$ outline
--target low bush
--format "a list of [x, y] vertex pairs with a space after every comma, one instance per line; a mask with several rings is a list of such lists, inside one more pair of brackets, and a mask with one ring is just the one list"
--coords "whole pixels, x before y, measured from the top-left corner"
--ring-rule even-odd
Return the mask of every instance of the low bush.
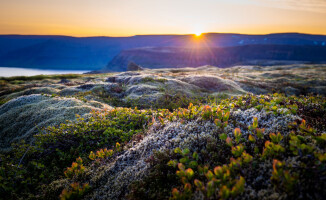
[[[208, 139], [201, 145], [196, 146], [196, 150], [184, 148], [168, 149], [162, 152], [156, 152], [146, 161], [150, 169], [144, 178], [131, 184], [127, 198], [132, 199], [186, 199], [200, 197], [205, 199], [262, 198], [266, 195], [277, 195], [281, 198], [295, 199], [300, 197], [306, 199], [321, 199], [325, 196], [326, 158], [326, 136], [322, 119], [326, 112], [326, 98], [318, 96], [287, 97], [281, 94], [272, 95], [246, 95], [213, 101], [210, 105], [191, 103], [181, 100], [176, 108], [168, 106], [169, 102], [163, 102], [163, 107], [169, 109], [144, 109], [118, 108], [101, 112], [93, 112], [90, 118], [85, 119], [79, 116], [75, 120], [53, 127], [47, 127], [34, 137], [31, 143], [22, 142], [15, 144], [10, 152], [0, 153], [0, 196], [9, 199], [33, 199], [56, 198], [66, 199], [81, 198], [92, 192], [93, 187], [88, 172], [91, 166], [98, 166], [105, 165], [124, 152], [135, 138], [143, 138], [149, 127], [154, 130], [168, 126], [170, 122], [209, 121], [216, 126], [212, 139]], [[304, 119], [290, 123], [284, 132], [266, 133], [266, 129], [260, 123], [259, 118], [246, 119], [253, 122], [247, 127], [239, 126], [239, 123], [232, 116], [235, 111], [249, 109], [263, 110], [276, 116], [286, 116], [297, 115]], [[52, 182], [65, 179], [67, 183], [53, 193], [49, 194], [44, 193]]]

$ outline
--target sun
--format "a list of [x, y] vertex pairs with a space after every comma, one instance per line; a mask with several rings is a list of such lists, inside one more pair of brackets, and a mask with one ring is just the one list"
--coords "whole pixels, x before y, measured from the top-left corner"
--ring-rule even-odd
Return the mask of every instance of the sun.
[[197, 37], [199, 37], [203, 34], [201, 32], [197, 32], [193, 34]]

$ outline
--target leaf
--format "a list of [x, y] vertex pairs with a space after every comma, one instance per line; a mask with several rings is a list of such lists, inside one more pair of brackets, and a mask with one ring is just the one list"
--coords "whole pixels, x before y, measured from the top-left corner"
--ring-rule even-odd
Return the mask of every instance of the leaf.
[[96, 156], [93, 151], [91, 151], [89, 157], [91, 160], [95, 160], [96, 158]]
[[231, 112], [226, 112], [224, 116], [223, 115], [223, 120], [224, 122], [228, 121], [230, 113]]
[[174, 153], [179, 154], [181, 154], [182, 150], [181, 152], [181, 149], [178, 147], [174, 149]]
[[245, 152], [243, 152], [242, 157], [244, 162], [247, 163], [251, 162], [253, 159], [253, 157], [249, 154]]
[[220, 119], [216, 119], [215, 118], [214, 123], [217, 127], [221, 127], [221, 120]]
[[175, 168], [177, 166], [178, 162], [175, 160], [170, 160], [167, 164], [167, 165]]
[[219, 195], [220, 195], [222, 199], [227, 199], [230, 195], [230, 191], [227, 187], [227, 186], [224, 185], [220, 190]]
[[214, 168], [214, 173], [216, 176], [221, 177], [223, 173], [223, 170], [221, 166], [218, 166]]
[[183, 158], [182, 158], [178, 161], [181, 161], [179, 162], [185, 164], [189, 162], [189, 158], [185, 157]]
[[76, 162], [80, 165], [81, 165], [83, 161], [81, 157], [78, 157], [76, 160]]
[[192, 156], [194, 158], [192, 159], [198, 160], [199, 158], [199, 156], [197, 152], [194, 152]]
[[191, 184], [190, 183], [186, 183], [184, 187], [184, 191], [187, 192], [191, 192]]
[[178, 189], [174, 188], [173, 187], [172, 192], [173, 197], [177, 198], [178, 197], [180, 193]]
[[196, 180], [195, 178], [194, 183], [197, 188], [202, 188], [203, 184], [202, 182], [197, 179]]
[[182, 155], [185, 156], [189, 154], [190, 152], [191, 151], [187, 148], [182, 151]]
[[192, 161], [189, 163], [189, 167], [194, 169], [194, 167], [195, 169], [198, 165], [197, 161]]
[[119, 150], [121, 145], [117, 142], [116, 145], [116, 149], [118, 149]]
[[234, 197], [239, 194], [241, 194], [244, 190], [245, 180], [241, 175], [240, 178], [233, 187], [231, 191], [232, 196]]
[[248, 140], [253, 143], [257, 142], [256, 141], [255, 137], [253, 135], [249, 134]]
[[227, 139], [227, 134], [223, 133], [219, 135], [219, 139], [223, 141]]
[[233, 155], [236, 157], [242, 156], [241, 155], [244, 150], [244, 148], [242, 144], [239, 145], [231, 148], [233, 149], [231, 150]]
[[209, 181], [207, 184], [207, 197], [209, 197], [213, 196], [213, 195], [215, 191], [214, 185], [214, 181]]
[[258, 118], [256, 117], [254, 117], [253, 124], [253, 129], [256, 129], [258, 126]]
[[273, 171], [277, 171], [279, 169], [283, 167], [283, 163], [275, 159], [273, 161]]
[[186, 171], [186, 175], [189, 180], [193, 178], [192, 177], [194, 176], [194, 171], [190, 168], [189, 167]]
[[185, 167], [182, 163], [178, 163], [178, 167], [181, 171], [185, 171]]
[[227, 137], [226, 140], [227, 145], [231, 147], [232, 145], [232, 139], [229, 137]]
[[205, 176], [206, 176], [208, 180], [212, 180], [214, 176], [214, 173], [213, 175], [212, 171], [209, 170], [206, 174], [205, 172]]

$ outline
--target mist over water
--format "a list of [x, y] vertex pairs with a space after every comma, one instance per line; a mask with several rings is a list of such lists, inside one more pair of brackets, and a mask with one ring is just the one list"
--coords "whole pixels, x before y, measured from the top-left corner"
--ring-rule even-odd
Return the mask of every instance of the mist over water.
[[59, 74], [81, 74], [89, 71], [75, 70], [53, 70], [35, 69], [23, 68], [5, 67], [0, 67], [0, 77], [22, 76], [30, 76], [39, 75], [44, 74], [42, 75]]

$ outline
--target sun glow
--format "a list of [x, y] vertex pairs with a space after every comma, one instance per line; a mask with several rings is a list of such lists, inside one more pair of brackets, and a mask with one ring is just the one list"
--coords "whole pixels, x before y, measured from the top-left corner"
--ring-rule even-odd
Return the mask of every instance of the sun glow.
[[197, 37], [199, 37], [203, 34], [201, 32], [197, 32], [193, 34]]

